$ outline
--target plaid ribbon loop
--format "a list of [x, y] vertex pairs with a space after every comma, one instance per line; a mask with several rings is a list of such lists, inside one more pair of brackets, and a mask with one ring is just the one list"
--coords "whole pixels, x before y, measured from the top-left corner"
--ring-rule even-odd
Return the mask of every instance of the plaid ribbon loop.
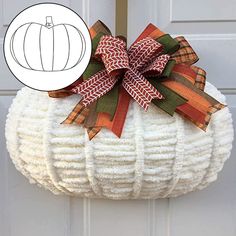
[[149, 82], [142, 74], [148, 75], [149, 70], [153, 75], [158, 75], [163, 71], [169, 59], [168, 55], [159, 56], [162, 50], [162, 45], [151, 38], [147, 37], [133, 44], [127, 52], [126, 48], [126, 44], [122, 39], [107, 35], [101, 37], [100, 41], [96, 50], [95, 56], [101, 59], [105, 67], [105, 69], [97, 73], [81, 84], [71, 90], [73, 93], [82, 94], [84, 107], [89, 105], [111, 90], [118, 80], [119, 71], [126, 71], [122, 83], [122, 85], [126, 90], [138, 103], [142, 107], [147, 110], [150, 103], [153, 99], [164, 99], [163, 95], [154, 87]]

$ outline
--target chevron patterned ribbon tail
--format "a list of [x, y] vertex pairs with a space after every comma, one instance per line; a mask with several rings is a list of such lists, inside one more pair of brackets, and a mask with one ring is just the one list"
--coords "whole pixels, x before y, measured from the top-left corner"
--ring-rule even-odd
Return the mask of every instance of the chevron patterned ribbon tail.
[[94, 75], [88, 80], [84, 82], [78, 86], [73, 88], [71, 91], [74, 93], [79, 94], [81, 95], [83, 99], [82, 101], [84, 106], [86, 107], [92, 103], [105, 94], [112, 89], [117, 81], [117, 79], [118, 78], [109, 76], [105, 70], [102, 70]]
[[129, 70], [125, 73], [125, 77], [123, 80], [122, 84], [123, 86], [126, 90], [132, 97], [145, 111], [148, 109], [149, 105], [153, 99], [164, 99], [163, 95], [153, 86], [152, 86], [146, 78], [136, 71], [130, 70]]

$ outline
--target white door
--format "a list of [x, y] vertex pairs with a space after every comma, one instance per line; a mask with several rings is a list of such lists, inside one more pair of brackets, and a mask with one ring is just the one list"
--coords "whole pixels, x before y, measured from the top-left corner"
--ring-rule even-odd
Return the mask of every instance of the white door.
[[[54, 196], [49, 192], [29, 184], [26, 178], [16, 171], [10, 160], [5, 147], [4, 126], [7, 110], [18, 89], [22, 86], [10, 73], [6, 67], [1, 48], [0, 55], [0, 138], [0, 236], [120, 236], [126, 235], [133, 236], [200, 236], [236, 236], [236, 151], [235, 146], [231, 157], [220, 174], [218, 180], [205, 190], [174, 199], [141, 201], [127, 201], [93, 200]], [[208, 73], [208, 80], [216, 85], [227, 97], [228, 103], [236, 121], [236, 81], [233, 76], [236, 72], [236, 15], [236, 0], [223, 1], [219, 0], [200, 0], [196, 1], [190, 0], [128, 0], [128, 32], [129, 42], [133, 41], [150, 21], [166, 31], [174, 35], [178, 34], [186, 36], [196, 50], [200, 58], [199, 65], [206, 69]], [[99, 19], [105, 22], [114, 33], [115, 21], [115, 0], [61, 0], [56, 2], [69, 6], [79, 13], [89, 25]], [[22, 9], [39, 1], [31, 0], [0, 0], [0, 43], [2, 48], [4, 31], [12, 18]]]
[[[159, 27], [165, 32], [175, 35], [183, 35], [188, 39], [200, 58], [198, 65], [207, 70], [207, 80], [212, 83], [226, 95], [228, 104], [233, 114], [234, 124], [236, 123], [236, 82], [235, 78], [236, 70], [236, 0], [162, 0], [150, 0], [146, 1], [138, 0], [129, 0], [129, 19], [128, 28], [130, 43], [142, 31], [147, 24], [151, 22]], [[236, 146], [234, 142], [234, 148], [232, 152], [231, 158], [227, 161], [223, 170], [218, 176], [218, 180], [206, 189], [202, 191], [189, 194], [185, 196], [174, 199], [170, 199], [161, 204], [157, 201], [153, 201], [153, 207], [156, 207], [155, 214], [158, 214], [154, 221], [153, 235], [184, 236], [190, 235], [193, 236], [224, 236], [236, 236]]]

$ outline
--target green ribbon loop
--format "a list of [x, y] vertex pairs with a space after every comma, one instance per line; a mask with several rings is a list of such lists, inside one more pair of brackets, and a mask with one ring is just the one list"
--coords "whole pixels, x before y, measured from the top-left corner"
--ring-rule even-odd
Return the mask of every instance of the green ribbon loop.
[[180, 47], [179, 43], [168, 34], [166, 34], [156, 39], [156, 41], [163, 45], [163, 53], [166, 54], [172, 54], [177, 51]]
[[[84, 73], [83, 74], [83, 80], [87, 80], [88, 79], [93, 75], [99, 71], [105, 68], [102, 62], [96, 60], [91, 57], [90, 61]], [[92, 56], [94, 56], [96, 50], [102, 36], [105, 35], [104, 33], [100, 32], [93, 38], [92, 43]]]
[[104, 112], [110, 114], [110, 119], [113, 120], [116, 110], [118, 102], [119, 92], [118, 86], [119, 88], [118, 82], [108, 93], [100, 98], [99, 99], [97, 103], [96, 110], [96, 112]]
[[152, 103], [170, 115], [173, 116], [177, 107], [186, 103], [187, 101], [187, 100], [175, 92], [165, 86], [166, 85], [161, 84], [161, 81], [158, 81], [158, 78], [148, 78], [149, 82], [163, 95], [165, 99], [161, 100], [157, 99], [152, 100]]
[[87, 80], [88, 79], [95, 74], [100, 71], [104, 69], [105, 68], [102, 62], [99, 62], [94, 60], [90, 60], [90, 61], [84, 73], [83, 74], [83, 80]]
[[162, 77], [166, 78], [170, 77], [171, 74], [175, 64], [176, 64], [175, 60], [169, 60], [165, 67], [165, 68], [160, 77], [164, 78]]
[[92, 55], [94, 55], [96, 51], [98, 45], [102, 36], [106, 35], [107, 34], [101, 32], [99, 33], [93, 38], [92, 43]]

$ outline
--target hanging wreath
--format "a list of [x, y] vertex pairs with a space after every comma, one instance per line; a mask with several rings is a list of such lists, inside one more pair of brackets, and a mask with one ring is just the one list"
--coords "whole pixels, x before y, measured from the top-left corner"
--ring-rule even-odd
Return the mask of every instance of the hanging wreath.
[[194, 65], [198, 58], [191, 46], [184, 37], [171, 38], [170, 34], [166, 34], [150, 23], [133, 44], [127, 49], [125, 38], [112, 36], [109, 30], [100, 20], [91, 27], [90, 32], [92, 38], [93, 52], [89, 65], [81, 78], [75, 83], [64, 89], [46, 93], [24, 88], [19, 92], [10, 109], [6, 126], [7, 146], [11, 157], [17, 168], [29, 179], [57, 194], [63, 193], [71, 195], [86, 197], [98, 197], [114, 199], [158, 198], [178, 196], [205, 187], [217, 178], [217, 174], [222, 168], [225, 161], [229, 156], [232, 147], [233, 131], [231, 114], [225, 104], [225, 97], [212, 85], [206, 82], [206, 74], [204, 70]]

